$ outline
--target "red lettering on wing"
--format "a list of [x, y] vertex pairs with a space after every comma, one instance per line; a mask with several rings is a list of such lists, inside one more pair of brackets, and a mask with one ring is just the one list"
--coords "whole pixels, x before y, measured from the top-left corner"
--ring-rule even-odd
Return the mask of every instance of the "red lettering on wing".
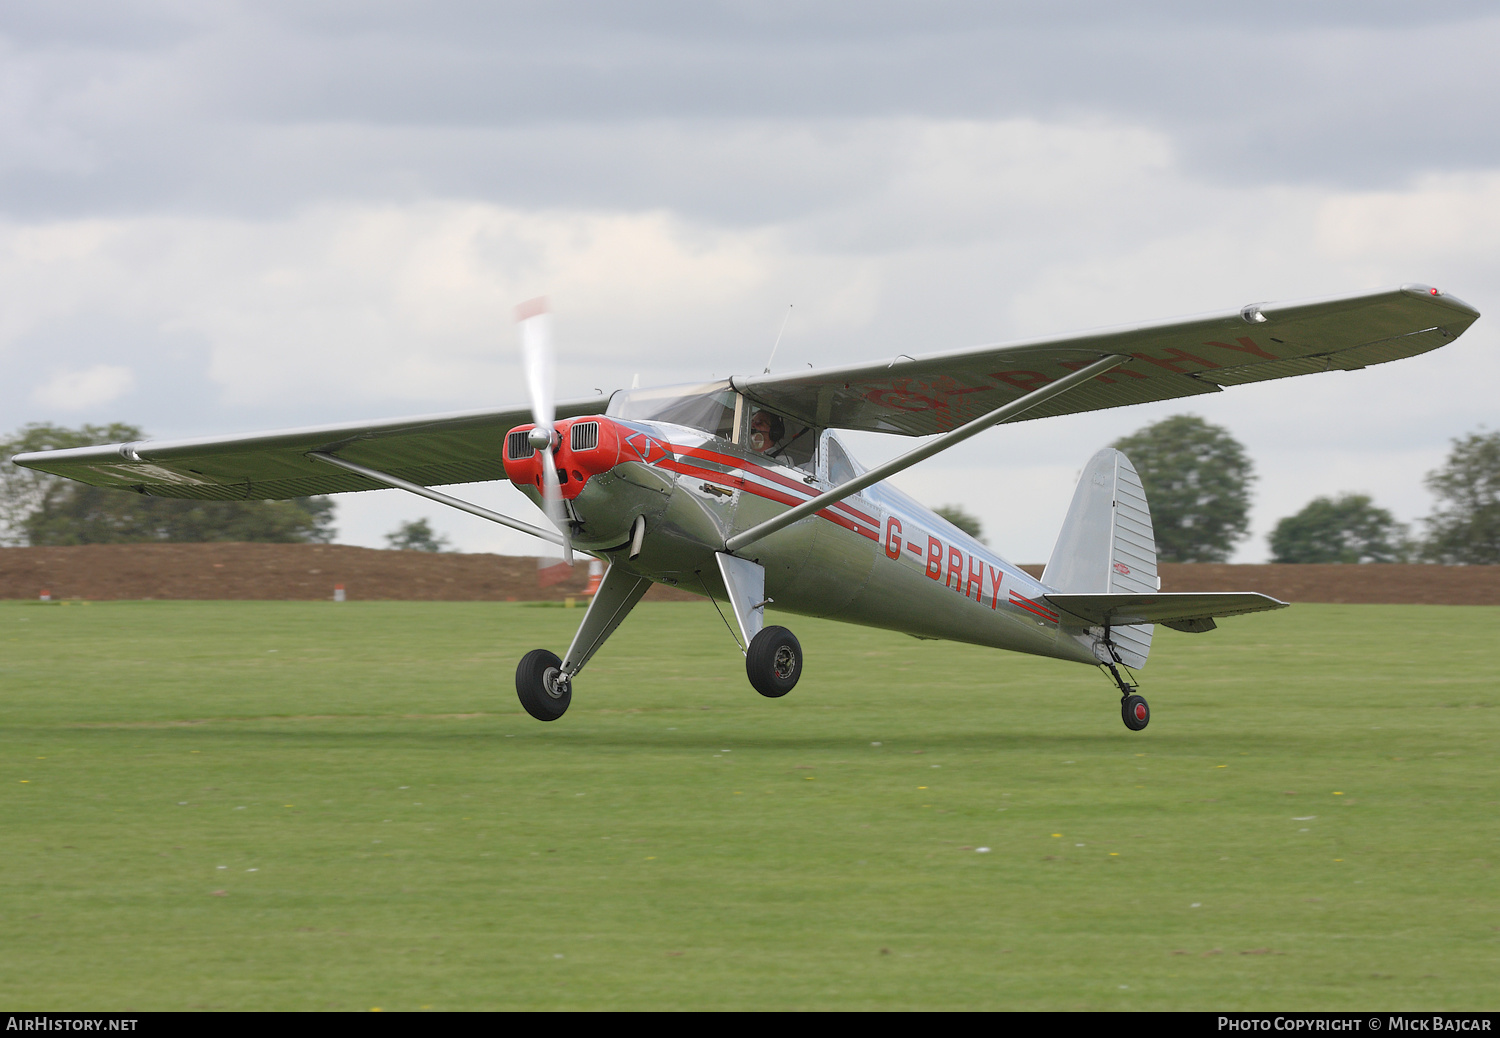
[[1168, 357], [1154, 357], [1142, 352], [1132, 353], [1133, 357], [1154, 364], [1174, 373], [1189, 373], [1192, 369], [1186, 365], [1196, 365], [1198, 370], [1217, 368], [1222, 366], [1204, 358], [1188, 353], [1184, 350], [1174, 347], [1165, 347], [1164, 352]]
[[998, 604], [998, 596], [1003, 578], [1003, 571], [990, 566], [990, 576], [992, 588], [992, 610], [996, 608]]
[[991, 377], [1021, 390], [1028, 392], [1050, 383], [1053, 379], [1041, 372], [1022, 369], [1014, 369], [1005, 371], [989, 373]]
[[1237, 337], [1236, 342], [1240, 345], [1235, 345], [1220, 341], [1208, 341], [1203, 344], [1224, 349], [1246, 353], [1266, 359], [1273, 360], [1281, 359], [1259, 346], [1254, 340], [1248, 337]]

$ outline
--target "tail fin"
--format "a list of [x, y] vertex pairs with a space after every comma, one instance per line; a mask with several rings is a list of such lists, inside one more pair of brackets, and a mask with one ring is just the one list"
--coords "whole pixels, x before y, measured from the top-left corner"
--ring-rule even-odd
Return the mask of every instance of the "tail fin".
[[[1055, 547], [1041, 581], [1055, 591], [1068, 594], [1153, 594], [1159, 590], [1153, 529], [1142, 483], [1127, 457], [1116, 449], [1104, 448], [1093, 457], [1083, 471]], [[1146, 663], [1154, 626], [1143, 624], [1111, 629], [1111, 639], [1124, 664], [1138, 668]]]

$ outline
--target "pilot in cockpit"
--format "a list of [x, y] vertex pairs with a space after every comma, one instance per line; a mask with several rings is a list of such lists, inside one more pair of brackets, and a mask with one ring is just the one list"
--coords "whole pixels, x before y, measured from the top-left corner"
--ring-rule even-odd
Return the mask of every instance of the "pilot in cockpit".
[[754, 413], [750, 422], [750, 447], [757, 452], [765, 454], [773, 450], [785, 438], [785, 425], [782, 419], [776, 415], [763, 410]]

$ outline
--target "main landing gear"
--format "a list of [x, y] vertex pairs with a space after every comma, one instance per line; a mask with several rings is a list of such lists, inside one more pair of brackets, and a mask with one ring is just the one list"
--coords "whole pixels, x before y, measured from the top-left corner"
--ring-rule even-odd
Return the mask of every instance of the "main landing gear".
[[563, 659], [546, 649], [534, 649], [521, 659], [516, 672], [517, 696], [527, 713], [540, 721], [552, 721], [561, 717], [570, 705], [573, 679], [649, 588], [651, 581], [611, 565], [607, 570]]

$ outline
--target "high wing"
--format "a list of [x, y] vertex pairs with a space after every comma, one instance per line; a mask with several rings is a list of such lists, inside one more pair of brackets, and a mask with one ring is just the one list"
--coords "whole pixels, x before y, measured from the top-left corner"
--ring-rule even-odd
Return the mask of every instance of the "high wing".
[[[734, 386], [751, 399], [817, 426], [916, 435], [948, 432], [1106, 357], [1130, 357], [1130, 362], [1037, 404], [1009, 420], [1022, 420], [1216, 392], [1225, 386], [1335, 369], [1349, 370], [1427, 352], [1456, 338], [1480, 315], [1470, 306], [1427, 285], [1407, 285], [1392, 291], [1310, 302], [1253, 305], [1219, 314], [1006, 345], [977, 348], [795, 375], [734, 378]], [[373, 489], [387, 484], [310, 459], [308, 452], [324, 452], [423, 486], [503, 479], [502, 442], [506, 431], [531, 419], [529, 409], [474, 411], [221, 437], [105, 445], [17, 455], [15, 463], [95, 485], [175, 498], [270, 499]], [[558, 405], [557, 418], [597, 412], [603, 400], [592, 398]]]
[[922, 436], [949, 431], [1107, 355], [1128, 355], [1131, 362], [1008, 420], [1017, 421], [1218, 392], [1224, 387], [1329, 370], [1351, 370], [1423, 353], [1452, 341], [1479, 317], [1477, 310], [1426, 285], [1405, 285], [1395, 290], [1324, 300], [1249, 305], [1241, 309], [1168, 322], [1106, 329], [1053, 338], [895, 359], [889, 362], [785, 375], [762, 375], [733, 379], [735, 387], [753, 400], [817, 426]]
[[[504, 437], [511, 428], [532, 421], [528, 407], [499, 411], [471, 411], [229, 436], [102, 445], [16, 455], [15, 464], [79, 480], [90, 485], [127, 489], [157, 497], [215, 499], [279, 499], [384, 488], [387, 484], [307, 458], [309, 451], [336, 453], [343, 458], [424, 486], [505, 479], [502, 457]], [[556, 416], [566, 418], [603, 411], [603, 397], [559, 403]]]

